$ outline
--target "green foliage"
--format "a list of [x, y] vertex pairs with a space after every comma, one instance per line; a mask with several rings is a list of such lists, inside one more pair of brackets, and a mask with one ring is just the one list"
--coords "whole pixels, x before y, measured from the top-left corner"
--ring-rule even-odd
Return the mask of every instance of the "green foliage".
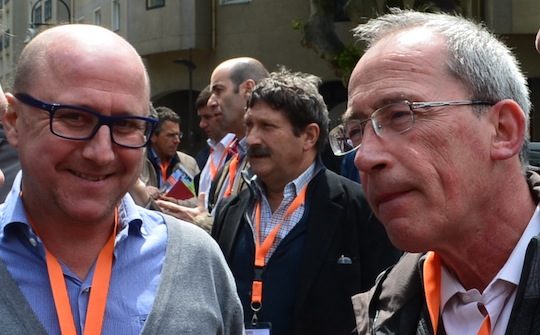
[[[291, 24], [293, 29], [301, 32], [304, 36], [301, 44], [306, 47], [311, 48], [330, 64], [334, 70], [336, 75], [342, 78], [342, 82], [346, 83], [353, 69], [363, 52], [363, 48], [356, 45], [345, 45], [338, 53], [335, 48], [328, 48], [328, 46], [336, 45], [335, 41], [328, 43], [321, 42], [321, 38], [328, 36], [333, 36], [333, 34], [328, 34], [328, 27], [323, 25], [328, 21], [320, 20], [321, 16], [325, 18], [332, 17], [336, 11], [337, 0], [310, 0], [312, 10], [310, 18], [307, 23], [299, 19], [292, 20]], [[390, 7], [398, 7], [404, 9], [412, 9], [425, 12], [442, 11], [456, 13], [463, 13], [466, 8], [481, 0], [384, 0], [380, 3], [381, 0], [349, 0], [344, 8], [347, 14], [353, 22], [362, 22], [371, 17], [377, 16], [378, 9], [387, 12]], [[316, 42], [314, 36], [320, 37]], [[309, 26], [309, 30], [305, 28]], [[333, 31], [333, 27], [329, 28]]]
[[291, 25], [293, 30], [302, 31], [304, 30], [305, 23], [302, 20], [298, 19], [294, 19], [291, 21]]
[[336, 67], [340, 70], [342, 78], [347, 81], [361, 55], [361, 50], [354, 45], [346, 45], [342, 51], [338, 55], [334, 57], [334, 63]]

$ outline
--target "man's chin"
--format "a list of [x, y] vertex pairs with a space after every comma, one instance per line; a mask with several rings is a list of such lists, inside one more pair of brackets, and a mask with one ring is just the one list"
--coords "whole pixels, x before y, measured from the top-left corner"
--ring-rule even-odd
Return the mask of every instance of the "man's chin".
[[269, 166], [269, 162], [267, 161], [267, 157], [251, 157], [249, 161], [250, 163], [250, 168], [253, 172], [259, 176], [263, 175], [264, 171], [268, 170]]

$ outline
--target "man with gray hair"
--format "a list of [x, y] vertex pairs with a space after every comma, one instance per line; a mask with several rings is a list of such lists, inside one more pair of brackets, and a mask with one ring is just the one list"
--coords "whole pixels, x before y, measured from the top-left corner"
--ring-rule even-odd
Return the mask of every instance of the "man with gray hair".
[[343, 154], [357, 148], [355, 164], [360, 170], [362, 185], [370, 205], [396, 247], [409, 252], [390, 270], [380, 276], [372, 291], [353, 297], [359, 334], [538, 334], [540, 330], [540, 252], [539, 248], [540, 218], [538, 207], [540, 192], [540, 176], [529, 170], [525, 152], [527, 146], [530, 105], [527, 82], [509, 48], [482, 26], [458, 16], [395, 10], [388, 14], [372, 20], [355, 28], [356, 36], [367, 43], [368, 48], [357, 64], [350, 79], [348, 104], [343, 125], [333, 132], [332, 140], [336, 153]]

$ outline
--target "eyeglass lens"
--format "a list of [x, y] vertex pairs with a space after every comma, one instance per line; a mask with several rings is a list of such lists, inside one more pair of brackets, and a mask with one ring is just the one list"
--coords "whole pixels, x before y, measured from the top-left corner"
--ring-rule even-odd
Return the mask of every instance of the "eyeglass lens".
[[[57, 108], [51, 115], [51, 129], [54, 134], [66, 138], [80, 140], [92, 138], [102, 124], [98, 116], [86, 111], [66, 108]], [[142, 146], [146, 143], [148, 129], [152, 127], [143, 119], [126, 117], [106, 122], [111, 130], [112, 141], [120, 145], [130, 147], [138, 147]]]

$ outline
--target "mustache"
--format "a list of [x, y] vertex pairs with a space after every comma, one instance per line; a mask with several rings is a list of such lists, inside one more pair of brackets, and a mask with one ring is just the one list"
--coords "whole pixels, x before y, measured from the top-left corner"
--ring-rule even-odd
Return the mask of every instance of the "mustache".
[[271, 152], [269, 148], [260, 146], [249, 146], [247, 150], [247, 156], [250, 157], [265, 157], [270, 156]]

